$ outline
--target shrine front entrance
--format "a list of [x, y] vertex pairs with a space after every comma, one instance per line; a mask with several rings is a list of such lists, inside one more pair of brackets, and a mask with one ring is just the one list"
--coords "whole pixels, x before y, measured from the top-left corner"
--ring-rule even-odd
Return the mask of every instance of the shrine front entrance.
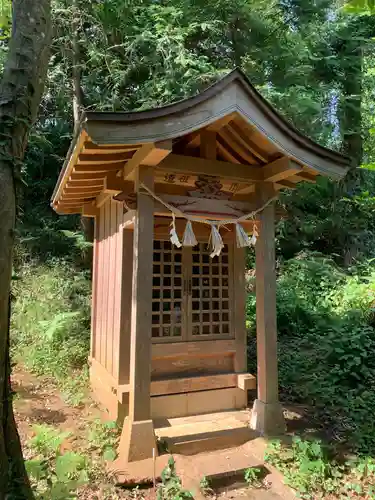
[[165, 342], [183, 342], [203, 340], [229, 339], [235, 336], [232, 328], [234, 312], [230, 307], [230, 299], [233, 292], [233, 268], [232, 245], [225, 245], [220, 256], [212, 258], [207, 243], [200, 243], [194, 247], [177, 248], [172, 245], [170, 241], [154, 241], [153, 266], [152, 328], [152, 343]]
[[[238, 371], [244, 372], [246, 368], [246, 359], [243, 331], [238, 333], [238, 337], [242, 336], [242, 341], [236, 343], [236, 314], [240, 315], [239, 323], [244, 327], [244, 291], [242, 286], [240, 291], [242, 298], [242, 310], [238, 310], [234, 307], [236, 266], [234, 256], [236, 250], [243, 266], [244, 251], [236, 248], [231, 234], [218, 257], [210, 257], [211, 251], [207, 243], [207, 237], [195, 246], [177, 248], [166, 238], [155, 238], [153, 244], [152, 309], [151, 337], [152, 341], [151, 380], [151, 414], [153, 418], [168, 416], [181, 416], [223, 409], [223, 404], [229, 409], [246, 407], [248, 382], [245, 390], [238, 388]], [[255, 377], [250, 381], [255, 385]]]

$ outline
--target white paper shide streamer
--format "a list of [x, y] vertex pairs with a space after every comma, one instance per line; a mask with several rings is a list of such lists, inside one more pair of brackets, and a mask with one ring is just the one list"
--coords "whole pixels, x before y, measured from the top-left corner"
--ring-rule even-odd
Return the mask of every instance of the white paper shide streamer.
[[251, 239], [249, 237], [242, 226], [238, 223], [235, 225], [236, 229], [236, 238], [237, 246], [238, 248], [249, 247], [252, 245]]
[[212, 252], [210, 255], [211, 259], [212, 258], [216, 256], [219, 256], [224, 246], [224, 244], [222, 238], [218, 229], [214, 224], [212, 224], [211, 229], [210, 241], [212, 248]]
[[188, 219], [183, 236], [183, 240], [182, 245], [188, 247], [192, 247], [198, 244], [193, 230], [191, 221], [189, 220]]
[[178, 248], [180, 248], [182, 245], [179, 239], [176, 230], [175, 219], [175, 215], [176, 214], [172, 213], [172, 220], [170, 234], [170, 242]]
[[[170, 240], [172, 244], [179, 248], [182, 246], [189, 247], [197, 246], [198, 242], [194, 233], [192, 225], [193, 221], [205, 224], [211, 226], [211, 231], [209, 244], [211, 245], [212, 251], [210, 255], [213, 258], [220, 255], [224, 245], [220, 232], [220, 227], [224, 227], [230, 224], [234, 224], [236, 233], [236, 242], [238, 248], [255, 246], [257, 240], [258, 234], [256, 226], [253, 227], [253, 233], [251, 239], [241, 224], [241, 223], [255, 216], [276, 199], [276, 197], [270, 199], [262, 206], [256, 210], [248, 214], [242, 216], [236, 219], [224, 220], [210, 220], [184, 213], [178, 208], [171, 205], [162, 199], [146, 186], [142, 184], [143, 187], [148, 195], [152, 196], [156, 200], [163, 204], [172, 213], [172, 219], [170, 233]], [[187, 219], [185, 230], [181, 242], [176, 231], [176, 216]]]

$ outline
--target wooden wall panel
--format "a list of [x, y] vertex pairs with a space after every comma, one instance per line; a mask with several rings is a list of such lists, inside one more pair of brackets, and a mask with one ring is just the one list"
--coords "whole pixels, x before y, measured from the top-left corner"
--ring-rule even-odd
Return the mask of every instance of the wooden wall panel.
[[114, 326], [114, 303], [117, 292], [116, 287], [115, 289], [116, 281], [115, 277], [117, 271], [116, 267], [117, 263], [116, 259], [117, 231], [117, 218], [116, 203], [110, 199], [108, 205], [108, 211], [109, 213], [107, 230], [108, 248], [107, 275], [107, 324], [106, 359], [106, 367], [109, 373], [113, 373]]
[[98, 242], [97, 246], [98, 254], [98, 271], [96, 283], [96, 319], [95, 317], [96, 325], [95, 350], [95, 357], [98, 362], [102, 363], [102, 354], [101, 349], [103, 330], [103, 277], [104, 255], [104, 207], [101, 207], [97, 221], [98, 225]]
[[91, 314], [91, 324], [90, 347], [90, 357], [95, 359], [96, 355], [96, 347], [97, 349], [96, 341], [98, 333], [97, 320], [98, 305], [97, 288], [97, 284], [99, 273], [99, 218], [94, 218], [94, 231], [93, 254], [92, 284]]
[[119, 374], [120, 346], [121, 311], [121, 296], [123, 292], [122, 287], [123, 259], [122, 260], [123, 244], [123, 232], [122, 228], [123, 216], [123, 207], [121, 203], [114, 202], [114, 213], [113, 218], [115, 222], [115, 227], [118, 228], [116, 232], [114, 252], [114, 265], [113, 287], [114, 291], [113, 302], [113, 328], [112, 351], [112, 373], [118, 382]]
[[246, 392], [238, 388], [227, 388], [214, 390], [162, 396], [157, 396], [151, 397], [151, 414], [154, 419], [181, 417], [219, 411], [237, 409], [242, 409], [246, 407], [247, 399]]
[[[153, 359], [152, 362], [151, 374], [152, 380], [160, 378], [170, 378], [174, 376], [186, 376], [205, 375], [221, 373], [229, 373], [234, 371], [234, 356], [230, 354], [218, 356], [202, 357], [185, 356], [182, 354], [175, 358]], [[184, 345], [181, 342], [181, 347]]]
[[109, 277], [108, 268], [110, 248], [110, 244], [108, 236], [108, 228], [110, 221], [110, 206], [109, 208], [110, 200], [103, 205], [104, 211], [104, 229], [103, 252], [104, 260], [103, 265], [102, 288], [102, 326], [101, 349], [101, 362], [103, 366], [107, 367], [107, 348], [108, 322], [108, 283]]
[[96, 222], [96, 269], [93, 287], [93, 301], [95, 311], [93, 315], [93, 338], [92, 357], [98, 362], [118, 381], [120, 361], [120, 336], [122, 311], [121, 307], [122, 293], [123, 247], [123, 208], [121, 203], [109, 199], [100, 209]]

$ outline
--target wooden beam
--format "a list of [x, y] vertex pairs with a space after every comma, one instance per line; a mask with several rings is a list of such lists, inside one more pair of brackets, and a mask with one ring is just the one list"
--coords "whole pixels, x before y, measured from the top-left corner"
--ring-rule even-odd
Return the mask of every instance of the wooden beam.
[[[257, 398], [254, 403], [251, 421], [252, 428], [266, 435], [277, 435], [284, 431], [285, 425], [282, 408], [279, 402], [278, 391], [277, 344], [276, 309], [276, 284], [275, 261], [275, 214], [274, 203], [270, 203], [259, 215], [258, 237], [255, 249], [256, 257], [256, 306], [258, 385]], [[274, 189], [272, 183], [261, 183], [256, 186], [256, 194], [259, 205], [263, 205], [266, 201], [273, 197]]]
[[229, 123], [231, 129], [233, 133], [242, 138], [246, 143], [247, 147], [253, 155], [257, 158], [264, 164], [268, 162], [267, 158], [266, 153], [263, 153], [251, 139], [252, 136], [254, 136], [254, 131], [249, 124], [248, 124], [241, 118], [237, 117]]
[[[317, 176], [314, 175], [304, 171], [300, 171], [297, 175], [292, 178], [295, 179], [299, 181], [303, 181], [316, 184]], [[297, 165], [296, 162], [295, 165]]]
[[65, 189], [70, 189], [75, 188], [73, 189], [90, 188], [95, 188], [97, 187], [102, 188], [103, 186], [104, 179], [96, 180], [91, 180], [81, 179], [77, 180], [73, 179], [69, 179], [68, 183], [66, 185]]
[[261, 169], [258, 167], [252, 167], [248, 165], [237, 164], [216, 160], [209, 160], [207, 159], [171, 154], [167, 158], [160, 163], [157, 168], [163, 169], [165, 171], [176, 173], [184, 172], [194, 175], [206, 175], [217, 176], [242, 182], [259, 182], [263, 180], [261, 173]]
[[246, 373], [242, 373], [244, 374], [238, 374], [237, 377], [237, 387], [245, 391], [256, 389], [256, 378], [254, 375]]
[[160, 163], [157, 167], [164, 171], [176, 173], [183, 173], [194, 175], [210, 175], [228, 179], [232, 179], [238, 182], [275, 182], [294, 175], [298, 172], [300, 167], [295, 163], [291, 163], [288, 157], [284, 157], [276, 160], [264, 166], [255, 166], [239, 164], [235, 164], [223, 161], [170, 154], [167, 158]]
[[61, 200], [55, 205], [58, 206], [68, 206], [77, 207], [81, 207], [82, 205], [83, 200]]
[[97, 193], [101, 191], [103, 186], [85, 187], [84, 186], [80, 187], [70, 186], [68, 186], [64, 189], [63, 194], [80, 194], [93, 193]]
[[62, 197], [62, 201], [65, 202], [75, 200], [79, 200], [77, 201], [83, 202], [87, 199], [95, 199], [97, 196], [99, 192], [95, 192], [97, 193], [93, 193], [73, 194], [64, 194]]
[[[219, 219], [237, 218], [249, 213], [255, 208], [254, 204], [250, 203], [227, 200], [217, 200], [205, 198], [163, 194], [158, 193], [161, 199], [162, 199], [171, 205], [179, 208], [184, 213], [200, 217], [209, 218], [211, 217]], [[155, 215], [170, 215], [170, 211], [162, 204], [155, 201], [154, 210]]]
[[115, 196], [123, 192], [134, 192], [134, 183], [129, 181], [125, 181], [120, 177], [118, 177], [114, 172], [110, 172], [104, 181], [104, 189], [107, 193], [111, 193]]
[[103, 182], [105, 176], [105, 172], [101, 172], [87, 173], [88, 172], [78, 170], [75, 168], [72, 172], [70, 177], [69, 178], [69, 182], [73, 181], [77, 183], [77, 182], [84, 183], [88, 181], [98, 181]]
[[[86, 174], [100, 174], [104, 174], [111, 171], [117, 171], [121, 169], [121, 162], [116, 162], [114, 163], [110, 163], [104, 164], [100, 163], [96, 163], [81, 165], [83, 164], [78, 164], [75, 169], [75, 174], [84, 174], [87, 179]], [[98, 178], [101, 175], [97, 175]]]
[[[184, 356], [202, 357], [207, 356], [215, 356], [229, 354], [234, 354], [236, 351], [236, 344], [234, 340], [227, 340], [219, 339], [214, 342], [209, 342], [195, 341], [189, 342], [184, 345]], [[176, 342], [174, 343], [152, 344], [152, 359], [177, 358], [181, 356], [181, 342]]]
[[[238, 377], [236, 373], [230, 373], [226, 374], [222, 374], [190, 377], [177, 378], [151, 381], [151, 385], [150, 390], [151, 396], [157, 396], [162, 395], [183, 393], [232, 387], [236, 387], [238, 383]], [[123, 394], [129, 392], [129, 384], [124, 384], [119, 386], [118, 390], [120, 403], [123, 401]]]
[[296, 189], [297, 185], [296, 183], [289, 181], [291, 180], [284, 180], [286, 179], [279, 181], [277, 182], [279, 183], [275, 184], [275, 189], [278, 189], [276, 190], [287, 188], [292, 189]]
[[77, 141], [68, 163], [65, 170], [63, 177], [58, 185], [57, 191], [53, 199], [53, 207], [58, 201], [61, 193], [64, 187], [66, 181], [70, 176], [74, 168], [77, 158], [81, 151], [84, 144], [88, 137], [86, 130], [82, 130]]
[[125, 180], [130, 178], [134, 172], [135, 169], [140, 165], [154, 166], [161, 162], [172, 150], [172, 141], [165, 141], [157, 143], [149, 143], [145, 144], [139, 149], [134, 154], [132, 158], [128, 161], [124, 167], [123, 172], [123, 179]]
[[133, 145], [129, 146], [123, 145], [99, 145], [94, 143], [90, 141], [86, 141], [83, 148], [83, 153], [88, 154], [106, 154], [121, 153], [125, 153], [130, 151], [134, 151], [138, 149], [138, 147]]
[[248, 147], [248, 144], [237, 134], [233, 130], [229, 128], [224, 128], [220, 133], [220, 135], [229, 146], [235, 151], [247, 162], [251, 164], [257, 164], [257, 158], [253, 156]]
[[129, 152], [121, 153], [99, 154], [89, 154], [81, 153], [78, 157], [77, 165], [91, 165], [113, 163], [123, 163], [128, 160], [132, 158], [134, 152], [130, 151]]
[[102, 191], [96, 198], [96, 207], [99, 208], [105, 204], [112, 196], [112, 194], [104, 191]]
[[[235, 194], [236, 198], [246, 194], [250, 194], [255, 192], [255, 184], [251, 184], [253, 185], [249, 185], [243, 188], [240, 188]], [[245, 199], [243, 198], [242, 198], [243, 200]]]
[[217, 151], [216, 132], [208, 130], [202, 130], [201, 134], [200, 149], [200, 153], [201, 157], [208, 159], [215, 160]]
[[92, 203], [87, 203], [83, 205], [82, 210], [82, 215], [86, 217], [96, 217], [99, 215], [99, 211], [96, 206]]
[[302, 171], [302, 169], [297, 163], [293, 162], [292, 163], [288, 157], [282, 157], [262, 167], [263, 179], [266, 182], [277, 182], [283, 180], [296, 174]]
[[224, 146], [224, 145], [219, 142], [218, 141], [217, 146], [219, 151], [222, 156], [227, 160], [232, 163], [236, 164], [240, 164], [241, 162], [227, 150]]

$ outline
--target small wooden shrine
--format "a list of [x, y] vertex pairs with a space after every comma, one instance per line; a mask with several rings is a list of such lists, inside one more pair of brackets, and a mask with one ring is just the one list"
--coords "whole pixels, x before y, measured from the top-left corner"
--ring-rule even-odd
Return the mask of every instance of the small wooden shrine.
[[[247, 405], [247, 390], [258, 387], [252, 413], [251, 426], [262, 433], [273, 434], [284, 430], [283, 414], [278, 398], [275, 255], [275, 200], [281, 189], [295, 187], [298, 182], [315, 182], [317, 174], [341, 179], [349, 168], [349, 159], [316, 144], [289, 125], [259, 94], [240, 71], [236, 70], [202, 93], [189, 99], [154, 110], [130, 113], [84, 112], [54, 192], [51, 205], [59, 214], [80, 214], [95, 218], [90, 369], [92, 389], [97, 398], [107, 409], [112, 418], [124, 421], [119, 453], [124, 460], [132, 461], [150, 457], [156, 447], [153, 420], [243, 408]], [[255, 245], [256, 258], [257, 378], [247, 372], [245, 313], [245, 247]]]

